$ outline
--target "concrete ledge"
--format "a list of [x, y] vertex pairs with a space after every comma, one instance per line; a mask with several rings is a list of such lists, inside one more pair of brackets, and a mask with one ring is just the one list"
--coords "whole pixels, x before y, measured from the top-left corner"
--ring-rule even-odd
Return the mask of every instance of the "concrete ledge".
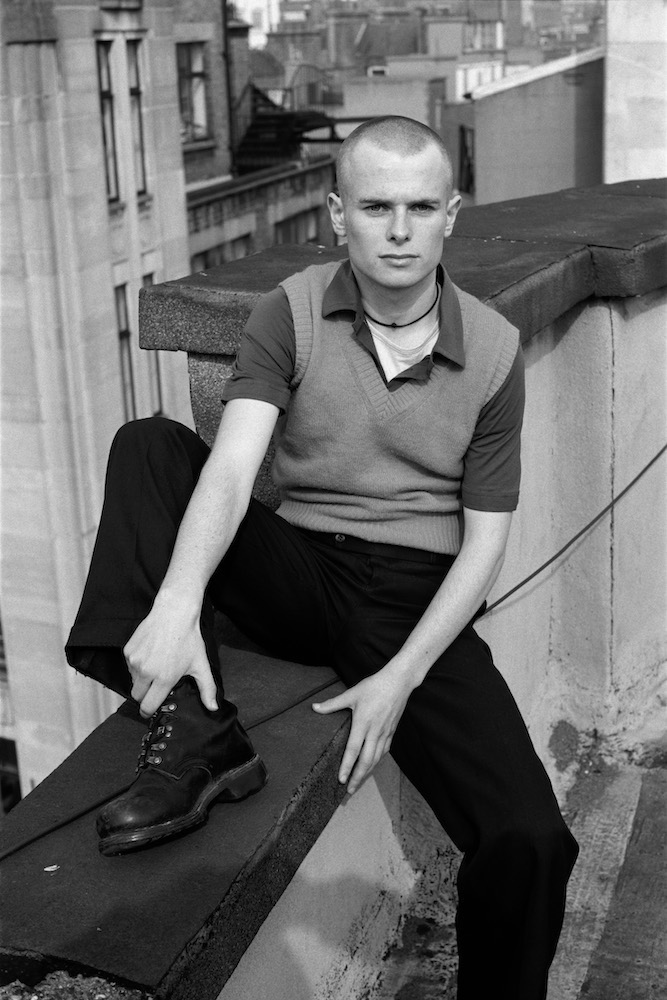
[[[139, 299], [140, 343], [143, 348], [192, 351], [202, 354], [235, 354], [243, 325], [258, 298], [294, 272], [316, 262], [344, 258], [344, 248], [329, 250], [309, 245], [297, 246], [288, 245], [271, 248], [223, 266], [141, 290]], [[144, 294], [153, 290], [158, 294]]]
[[206, 1000], [215, 998], [345, 794], [335, 776], [347, 733], [347, 720], [343, 715], [319, 717], [310, 709], [316, 687], [330, 683], [324, 698], [343, 689], [330, 670], [278, 662], [252, 650], [222, 649], [228, 679], [227, 688], [266, 763], [270, 781], [262, 793], [237, 804], [215, 806], [206, 825], [182, 838], [122, 858], [103, 858], [98, 852], [93, 819], [101, 801], [112, 796], [133, 779], [138, 744], [144, 725], [130, 702], [98, 728], [64, 763], [17, 806], [3, 822], [0, 850], [4, 851], [42, 833], [40, 838], [3, 861], [3, 917], [0, 930], [0, 982], [37, 982], [54, 969], [105, 977], [110, 983], [131, 986], [158, 997]]

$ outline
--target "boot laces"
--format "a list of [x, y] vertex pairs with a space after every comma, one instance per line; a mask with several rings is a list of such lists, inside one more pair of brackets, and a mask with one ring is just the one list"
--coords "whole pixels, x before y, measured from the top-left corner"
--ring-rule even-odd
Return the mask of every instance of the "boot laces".
[[172, 737], [173, 725], [169, 720], [173, 718], [178, 706], [174, 698], [175, 692], [172, 691], [167, 700], [154, 714], [151, 718], [147, 732], [143, 735], [136, 769], [136, 773], [150, 766], [157, 766], [161, 764], [163, 759], [160, 752], [167, 749], [167, 741]]

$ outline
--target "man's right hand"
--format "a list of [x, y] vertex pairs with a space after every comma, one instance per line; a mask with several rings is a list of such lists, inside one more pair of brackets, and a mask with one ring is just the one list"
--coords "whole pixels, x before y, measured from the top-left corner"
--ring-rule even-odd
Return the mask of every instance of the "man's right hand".
[[123, 649], [124, 654], [133, 682], [131, 696], [139, 705], [141, 715], [147, 719], [157, 711], [175, 685], [186, 675], [192, 676], [197, 684], [202, 702], [209, 711], [217, 710], [216, 688], [199, 625], [199, 612], [185, 611], [182, 603], [171, 601], [158, 595], [151, 611], [135, 631]]

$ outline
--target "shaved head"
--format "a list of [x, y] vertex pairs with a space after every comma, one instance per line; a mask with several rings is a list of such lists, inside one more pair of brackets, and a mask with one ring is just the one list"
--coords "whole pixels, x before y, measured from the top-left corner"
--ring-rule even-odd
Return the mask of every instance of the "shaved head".
[[421, 151], [429, 145], [435, 146], [441, 153], [446, 169], [448, 194], [451, 195], [453, 187], [453, 172], [450, 156], [440, 136], [427, 126], [415, 120], [400, 116], [386, 116], [364, 122], [353, 131], [342, 143], [336, 160], [336, 177], [339, 196], [344, 200], [347, 193], [351, 158], [357, 147], [363, 142], [369, 142], [381, 149], [397, 153], [404, 156], [410, 156]]

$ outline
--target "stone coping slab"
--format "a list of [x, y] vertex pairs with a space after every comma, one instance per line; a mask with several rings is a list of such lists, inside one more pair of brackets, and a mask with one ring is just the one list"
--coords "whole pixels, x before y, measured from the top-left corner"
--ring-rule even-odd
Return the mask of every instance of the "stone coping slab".
[[332, 696], [344, 689], [329, 668], [301, 666], [270, 658], [255, 651], [222, 647], [228, 694], [235, 702], [269, 771], [269, 782], [261, 792], [237, 804], [213, 806], [208, 823], [185, 836], [123, 857], [107, 858], [99, 854], [93, 820], [99, 804], [132, 781], [139, 741], [146, 726], [128, 701], [5, 818], [0, 829], [0, 852], [44, 831], [44, 835], [0, 862], [3, 901], [0, 928], [0, 983], [21, 979], [36, 982], [53, 970], [104, 976], [109, 982], [139, 988], [152, 996], [194, 1000], [214, 999], [345, 793], [335, 778], [348, 727], [347, 715], [319, 716], [310, 708], [319, 687], [328, 686], [320, 698]]
[[[667, 179], [658, 178], [568, 191], [461, 209], [453, 237], [445, 243], [444, 263], [456, 284], [491, 304], [520, 328], [524, 341], [579, 302], [591, 297], [624, 297], [644, 294], [667, 283]], [[346, 247], [328, 249], [311, 246], [279, 246], [204, 272], [144, 289], [140, 292], [140, 344], [146, 348], [190, 351], [202, 355], [234, 355], [244, 322], [258, 297], [292, 273], [316, 262], [343, 259]]]

